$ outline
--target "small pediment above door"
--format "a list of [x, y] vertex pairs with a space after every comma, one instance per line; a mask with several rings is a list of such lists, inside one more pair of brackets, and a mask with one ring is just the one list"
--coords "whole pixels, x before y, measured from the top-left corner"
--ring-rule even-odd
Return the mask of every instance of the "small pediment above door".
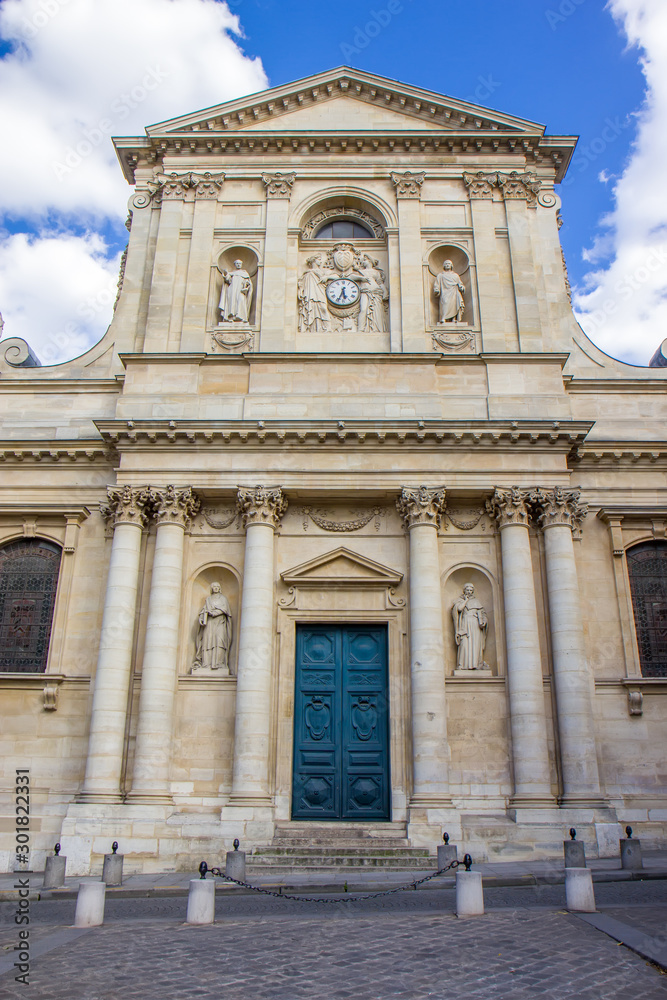
[[328, 586], [345, 587], [395, 587], [403, 580], [403, 574], [366, 557], [341, 546], [334, 550], [299, 565], [282, 573], [281, 577], [284, 583], [292, 587], [324, 587]]

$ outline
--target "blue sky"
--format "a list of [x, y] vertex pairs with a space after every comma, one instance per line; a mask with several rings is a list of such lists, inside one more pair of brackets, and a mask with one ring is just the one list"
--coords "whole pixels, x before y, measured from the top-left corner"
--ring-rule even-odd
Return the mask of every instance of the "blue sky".
[[[115, 163], [108, 134], [137, 134], [149, 123], [345, 64], [544, 123], [551, 134], [577, 134], [582, 137], [567, 180], [560, 188], [565, 223], [561, 233], [582, 326], [603, 349], [635, 363], [646, 364], [667, 329], [667, 210], [661, 179], [664, 111], [667, 107], [667, 72], [659, 64], [667, 44], [667, 4], [660, 0], [510, 0], [500, 4], [477, 0], [458, 5], [438, 0], [339, 1], [333, 9], [300, 0], [286, 4], [271, 0], [32, 0], [0, 0], [0, 117], [11, 151], [0, 174], [0, 309], [5, 319], [4, 336], [26, 336], [47, 362], [74, 356], [100, 336], [109, 320], [119, 253], [125, 243], [125, 204], [128, 194]], [[106, 120], [98, 143], [76, 168], [58, 171], [66, 151]], [[126, 114], [112, 113], [124, 91], [144, 78], [148, 68], [159, 82]], [[34, 273], [41, 268], [49, 277], [35, 295]]]

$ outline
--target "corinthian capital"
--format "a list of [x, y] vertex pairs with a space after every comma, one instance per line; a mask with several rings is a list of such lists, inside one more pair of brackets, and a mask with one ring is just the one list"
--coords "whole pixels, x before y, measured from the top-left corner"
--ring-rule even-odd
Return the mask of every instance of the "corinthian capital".
[[262, 180], [265, 186], [267, 198], [290, 198], [293, 184], [296, 176], [296, 172], [281, 173], [283, 172], [275, 172], [273, 173], [262, 173]]
[[498, 183], [498, 173], [486, 173], [480, 171], [475, 173], [463, 172], [463, 179], [466, 186], [471, 200], [482, 199], [491, 199], [493, 195], [493, 189]]
[[146, 525], [150, 512], [150, 491], [145, 487], [138, 487], [124, 486], [122, 487], [107, 487], [107, 502], [100, 505], [100, 512], [107, 520], [112, 520], [114, 527], [118, 524], [123, 523], [136, 524], [142, 528]]
[[190, 173], [191, 183], [195, 190], [195, 197], [199, 200], [216, 200], [219, 192], [225, 179], [225, 174], [221, 172], [215, 174], [207, 171], [202, 173]]
[[530, 516], [530, 509], [528, 505], [530, 491], [516, 487], [509, 489], [496, 488], [493, 497], [486, 501], [487, 512], [495, 519], [499, 528], [514, 524], [528, 525]]
[[421, 187], [425, 178], [425, 172], [415, 172], [407, 171], [403, 173], [392, 171], [390, 175], [391, 180], [395, 187], [397, 198], [420, 198]]
[[252, 488], [239, 488], [237, 495], [237, 505], [242, 517], [245, 528], [253, 524], [268, 524], [276, 531], [280, 526], [281, 520], [287, 509], [288, 503], [280, 487], [274, 488], [267, 488], [259, 486]]
[[405, 526], [409, 529], [417, 525], [432, 525], [437, 529], [440, 525], [441, 519], [445, 509], [446, 497], [446, 490], [442, 488], [429, 488], [422, 486], [417, 489], [403, 487], [400, 497], [396, 501], [397, 510], [403, 519]]
[[580, 500], [581, 494], [580, 490], [564, 490], [557, 487], [551, 490], [537, 489], [533, 490], [530, 495], [530, 502], [538, 522], [543, 529], [555, 525], [564, 525], [574, 528], [579, 526], [588, 513], [588, 505]]
[[540, 190], [540, 183], [535, 173], [529, 172], [520, 173], [515, 170], [507, 174], [498, 173], [497, 177], [499, 186], [502, 191], [505, 200], [526, 200], [529, 207], [536, 208], [537, 195]]
[[169, 173], [157, 173], [156, 179], [160, 187], [160, 193], [162, 200], [184, 200], [188, 189], [192, 187], [192, 178], [190, 173], [180, 174], [174, 171]]
[[200, 506], [200, 501], [190, 487], [178, 488], [170, 485], [163, 488], [151, 488], [150, 492], [152, 511], [158, 525], [169, 523], [187, 527], [190, 520], [198, 511]]

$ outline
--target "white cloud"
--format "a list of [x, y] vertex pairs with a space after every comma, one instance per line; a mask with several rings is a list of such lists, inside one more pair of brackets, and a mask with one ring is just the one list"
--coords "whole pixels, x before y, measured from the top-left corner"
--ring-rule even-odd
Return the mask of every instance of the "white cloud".
[[645, 105], [639, 115], [638, 132], [627, 167], [614, 185], [614, 209], [601, 221], [602, 233], [591, 248], [584, 252], [584, 260], [602, 265], [586, 276], [584, 288], [575, 291], [575, 311], [585, 331], [605, 352], [631, 363], [646, 365], [667, 332], [667, 200], [665, 196], [664, 165], [667, 160], [667, 17], [666, 0], [609, 0], [608, 7], [625, 32], [630, 44], [641, 50], [641, 63], [647, 86]]
[[[115, 224], [125, 218], [129, 189], [122, 176], [109, 136], [142, 134], [145, 125], [263, 89], [267, 83], [260, 60], [247, 57], [239, 46], [240, 25], [225, 3], [214, 0], [4, 0], [0, 6], [0, 35], [16, 46], [0, 63], [0, 122], [3, 138], [3, 155], [0, 159], [0, 212], [34, 230], [39, 237], [23, 243], [20, 258], [28, 267], [40, 257], [39, 238], [43, 237], [47, 256], [60, 240], [67, 255], [79, 254], [80, 272], [80, 302], [97, 293], [100, 270], [108, 270], [102, 241], [96, 236], [111, 219]], [[0, 308], [5, 320], [4, 336], [26, 336], [39, 355], [54, 327], [43, 328], [44, 317], [29, 296], [21, 308], [15, 296], [0, 288]], [[12, 271], [19, 284], [34, 289], [35, 271], [23, 278], [16, 273], [16, 264], [0, 258], [0, 272]], [[4, 255], [17, 249], [12, 240], [2, 242], [0, 253]], [[78, 240], [71, 233], [54, 234], [54, 219], [60, 231], [77, 226]], [[68, 289], [55, 313], [59, 316], [70, 301]], [[88, 341], [103, 328], [92, 324]], [[51, 290], [58, 300], [58, 286]]]

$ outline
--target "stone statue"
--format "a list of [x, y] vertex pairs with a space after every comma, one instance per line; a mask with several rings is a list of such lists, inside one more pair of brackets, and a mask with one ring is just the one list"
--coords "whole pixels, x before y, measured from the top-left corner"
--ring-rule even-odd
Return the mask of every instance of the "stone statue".
[[439, 300], [439, 314], [438, 325], [453, 321], [462, 322], [465, 306], [463, 295], [465, 288], [458, 273], [454, 272], [452, 260], [444, 260], [442, 273], [435, 278], [433, 289], [434, 293]]
[[385, 332], [385, 314], [384, 303], [389, 296], [384, 282], [385, 278], [384, 272], [378, 268], [378, 260], [364, 254], [361, 259], [361, 266], [356, 270], [361, 279], [359, 283], [360, 295], [360, 310], [358, 320], [358, 332]]
[[196, 649], [196, 654], [191, 673], [201, 671], [219, 671], [229, 673], [229, 656], [232, 640], [232, 617], [228, 601], [222, 593], [220, 583], [212, 583], [208, 596], [198, 616], [199, 626]]
[[336, 276], [333, 272], [324, 266], [322, 254], [317, 254], [307, 259], [306, 264], [307, 269], [299, 280], [298, 291], [299, 313], [299, 329], [308, 332], [328, 332], [329, 326], [329, 315], [326, 296], [326, 288], [327, 280]]
[[455, 602], [452, 607], [452, 615], [455, 633], [455, 640], [458, 648], [457, 659], [457, 670], [474, 670], [489, 669], [483, 658], [488, 628], [488, 619], [484, 608], [478, 598], [474, 597], [474, 586], [468, 582], [463, 588], [463, 593]]
[[222, 270], [223, 282], [219, 306], [223, 322], [239, 322], [248, 323], [253, 293], [253, 286], [249, 274], [244, 268], [242, 260], [235, 260], [234, 265], [235, 270], [231, 273], [226, 270]]

